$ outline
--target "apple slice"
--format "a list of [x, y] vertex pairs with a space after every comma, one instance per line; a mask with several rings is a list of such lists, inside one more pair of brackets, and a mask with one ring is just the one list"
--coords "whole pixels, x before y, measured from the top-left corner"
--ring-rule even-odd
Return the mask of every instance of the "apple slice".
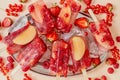
[[13, 43], [20, 45], [24, 45], [30, 42], [35, 38], [36, 34], [36, 30], [34, 26], [30, 25], [27, 29], [17, 36], [17, 37], [13, 39]]
[[73, 59], [77, 61], [81, 59], [83, 56], [85, 52], [86, 48], [85, 42], [83, 38], [78, 36], [75, 36], [70, 39], [71, 49], [73, 57]]
[[63, 19], [66, 23], [69, 23], [71, 18], [71, 14], [72, 14], [70, 6], [69, 5], [64, 7], [63, 7], [60, 12], [59, 17]]

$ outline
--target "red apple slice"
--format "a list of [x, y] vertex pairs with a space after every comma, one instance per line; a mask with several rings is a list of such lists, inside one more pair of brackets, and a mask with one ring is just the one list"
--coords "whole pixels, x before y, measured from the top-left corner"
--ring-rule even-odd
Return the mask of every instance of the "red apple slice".
[[43, 0], [40, 0], [34, 3], [29, 6], [29, 11], [33, 19], [38, 22], [41, 23], [43, 22], [43, 19], [41, 14], [41, 10], [44, 5], [44, 4]]
[[70, 39], [71, 49], [73, 57], [73, 59], [77, 61], [81, 59], [83, 56], [85, 52], [86, 48], [85, 42], [83, 38], [78, 36], [75, 36]]
[[13, 39], [13, 43], [20, 45], [24, 45], [30, 42], [35, 38], [36, 34], [36, 28], [35, 30], [34, 26], [30, 25], [27, 29], [20, 34], [15, 38]]
[[66, 6], [62, 8], [60, 12], [59, 17], [63, 19], [66, 23], [69, 23], [71, 18], [71, 14], [72, 14], [70, 6]]

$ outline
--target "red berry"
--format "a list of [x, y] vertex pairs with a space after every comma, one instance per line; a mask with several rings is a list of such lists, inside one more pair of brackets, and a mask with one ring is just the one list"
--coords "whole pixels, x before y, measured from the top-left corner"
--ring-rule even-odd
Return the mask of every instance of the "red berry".
[[14, 68], [14, 64], [12, 63], [8, 63], [7, 65], [6, 63], [6, 68], [10, 70]]
[[7, 59], [10, 63], [13, 63], [14, 61], [12, 57], [10, 56], [8, 56]]
[[117, 42], [120, 42], [120, 36], [117, 36], [116, 39]]
[[57, 17], [59, 15], [61, 8], [58, 6], [54, 6], [56, 7], [51, 7], [50, 10], [51, 14], [55, 17]]
[[101, 78], [101, 80], [107, 80], [107, 77], [104, 75], [102, 75]]
[[112, 58], [108, 58], [106, 61], [107, 63], [111, 65], [116, 64], [117, 60], [116, 62], [116, 59]]
[[2, 35], [0, 33], [0, 42], [2, 39]]
[[109, 67], [107, 71], [108, 71], [109, 74], [113, 74], [114, 73], [114, 69], [111, 67]]
[[22, 71], [26, 72], [27, 71], [30, 69], [30, 66], [27, 65], [22, 67]]
[[93, 80], [100, 80], [102, 79], [96, 78]]
[[35, 8], [34, 9], [34, 5], [30, 5], [28, 8], [29, 12], [33, 12]]
[[116, 69], [120, 68], [119, 67], [119, 63], [117, 63], [112, 66]]
[[83, 0], [86, 5], [90, 5], [92, 0]]
[[113, 9], [113, 5], [111, 3], [107, 3], [106, 6], [106, 8], [109, 10], [107, 11], [112, 11]]
[[94, 66], [95, 64], [95, 66], [100, 64], [101, 62], [99, 57], [97, 58], [92, 58], [92, 62]]
[[13, 21], [11, 18], [7, 17], [5, 17], [2, 22], [2, 26], [4, 27], [8, 27], [12, 25]]

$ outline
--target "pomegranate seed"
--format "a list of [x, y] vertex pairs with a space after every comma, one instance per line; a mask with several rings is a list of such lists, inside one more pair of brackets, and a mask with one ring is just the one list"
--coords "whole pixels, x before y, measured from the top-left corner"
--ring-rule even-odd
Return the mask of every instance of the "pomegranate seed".
[[34, 6], [32, 5], [31, 4], [28, 8], [29, 12], [33, 12], [34, 10]]
[[13, 63], [14, 61], [12, 57], [10, 56], [8, 56], [7, 59], [10, 63]]
[[113, 74], [114, 73], [114, 69], [111, 67], [109, 67], [107, 71], [108, 71], [109, 74]]
[[0, 42], [2, 39], [2, 35], [0, 35]]
[[0, 59], [0, 64], [3, 62], [3, 58], [1, 56]]
[[96, 78], [93, 80], [100, 80], [102, 79]]
[[116, 69], [120, 68], [119, 67], [119, 63], [117, 63], [112, 66]]
[[21, 69], [25, 72], [28, 71], [30, 68], [30, 66], [25, 66]]
[[117, 42], [120, 42], [120, 36], [117, 36], [116, 39]]
[[14, 64], [12, 63], [7, 63], [6, 66], [7, 69], [12, 70], [14, 68]]
[[101, 80], [107, 80], [107, 77], [104, 75], [102, 75], [101, 78]]

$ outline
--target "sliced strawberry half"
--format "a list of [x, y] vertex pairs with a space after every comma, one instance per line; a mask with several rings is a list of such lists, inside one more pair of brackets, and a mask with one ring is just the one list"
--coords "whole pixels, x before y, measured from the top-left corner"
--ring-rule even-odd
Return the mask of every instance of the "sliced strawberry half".
[[46, 36], [48, 40], [52, 42], [58, 39], [58, 36], [56, 32], [54, 31], [52, 32], [47, 34]]
[[51, 7], [50, 10], [51, 14], [55, 17], [57, 17], [59, 15], [61, 8], [58, 6], [53, 6], [55, 7]]
[[7, 17], [6, 16], [3, 20], [1, 25], [4, 27], [8, 27], [12, 25], [13, 21], [11, 18]]
[[86, 5], [90, 5], [92, 1], [93, 0], [83, 0], [83, 1]]
[[74, 23], [75, 25], [81, 28], [87, 28], [89, 26], [89, 22], [87, 18], [83, 17], [76, 19]]

